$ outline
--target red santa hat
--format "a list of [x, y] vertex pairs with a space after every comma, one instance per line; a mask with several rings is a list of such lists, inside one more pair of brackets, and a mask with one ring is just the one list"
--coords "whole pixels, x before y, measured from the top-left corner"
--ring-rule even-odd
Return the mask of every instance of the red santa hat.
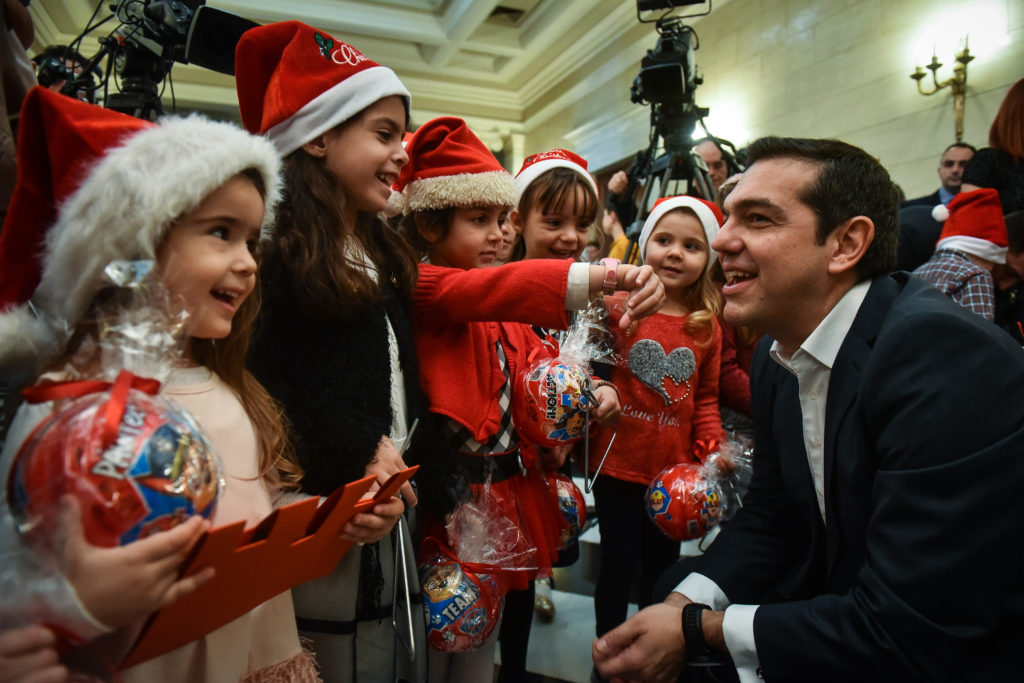
[[563, 149], [554, 149], [549, 151], [528, 156], [524, 161], [522, 166], [515, 178], [516, 186], [520, 197], [533, 182], [544, 173], [555, 168], [569, 168], [583, 177], [593, 190], [595, 195], [599, 195], [596, 183], [587, 170], [588, 166], [587, 161], [573, 152]]
[[78, 322], [97, 293], [104, 287], [103, 270], [113, 260], [153, 259], [165, 233], [179, 217], [196, 207], [208, 194], [245, 169], [254, 168], [262, 175], [266, 193], [263, 227], [269, 230], [280, 191], [280, 159], [270, 143], [229, 123], [211, 121], [199, 115], [164, 118], [156, 125], [38, 87], [30, 91], [23, 104], [17, 151], [18, 177], [0, 237], [0, 367], [17, 361], [32, 366], [64, 341], [62, 336]]
[[253, 28], [243, 34], [236, 48], [235, 57], [236, 85], [243, 124], [252, 133], [266, 134], [284, 157], [321, 134], [332, 129], [381, 99], [390, 96], [402, 96], [407, 113], [411, 105], [410, 94], [392, 70], [369, 59], [354, 47], [298, 21], [288, 21]]
[[429, 209], [477, 206], [513, 206], [517, 200], [516, 185], [510, 173], [504, 169], [486, 146], [469, 128], [464, 120], [454, 117], [440, 117], [422, 124], [411, 137], [406, 147], [410, 160], [402, 169], [393, 187], [392, 203], [405, 213]]
[[709, 268], [717, 257], [717, 253], [711, 248], [711, 244], [717, 235], [719, 229], [724, 222], [724, 217], [718, 206], [712, 202], [691, 196], [682, 195], [671, 197], [664, 197], [657, 200], [652, 210], [643, 225], [638, 242], [641, 256], [646, 258], [646, 245], [656, 225], [665, 214], [674, 209], [687, 208], [695, 213], [702, 225], [710, 254], [705, 270]]
[[936, 249], [956, 249], [994, 263], [1005, 263], [1008, 244], [1007, 230], [998, 193], [995, 189], [984, 188], [968, 192], [961, 192], [954, 196], [946, 208], [946, 212], [933, 211], [933, 215], [937, 220], [945, 221]]

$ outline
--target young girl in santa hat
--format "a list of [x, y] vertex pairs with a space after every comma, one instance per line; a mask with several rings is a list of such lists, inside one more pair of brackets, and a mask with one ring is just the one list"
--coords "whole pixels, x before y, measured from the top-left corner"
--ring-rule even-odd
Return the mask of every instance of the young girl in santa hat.
[[[236, 79], [243, 122], [250, 131], [266, 134], [284, 156], [285, 190], [274, 239], [264, 259], [264, 306], [250, 359], [253, 370], [283, 404], [292, 424], [297, 455], [306, 472], [302, 487], [305, 495], [327, 495], [339, 486], [370, 473], [382, 481], [406, 465], [400, 452], [412, 420], [426, 416], [412, 336], [411, 307], [450, 296], [480, 299], [476, 285], [446, 273], [417, 278], [417, 258], [408, 246], [377, 214], [386, 208], [391, 185], [409, 158], [401, 144], [409, 111], [409, 94], [391, 70], [372, 61], [352, 47], [297, 21], [254, 28], [243, 36], [236, 51]], [[404, 596], [405, 583], [418, 586], [415, 559], [405, 521], [391, 531], [404, 506], [396, 500], [357, 517], [349, 528], [350, 537], [366, 543], [361, 553], [349, 553], [330, 576], [294, 589], [301, 634], [311, 638], [326, 677], [332, 680], [391, 681], [397, 676], [419, 682], [427, 677], [422, 619], [413, 619], [414, 634], [404, 633], [407, 605], [419, 596]], [[409, 460], [423, 465], [416, 478], [422, 491], [441, 491], [447, 453], [423, 422], [408, 452]], [[648, 272], [638, 280], [657, 290], [635, 299], [635, 311], [657, 303], [661, 292]], [[394, 544], [401, 537], [405, 563], [396, 575]], [[485, 317], [500, 317], [502, 301], [493, 301]], [[431, 496], [441, 515], [453, 501]], [[402, 493], [406, 503], [415, 504], [416, 495], [409, 488]], [[401, 642], [414, 640], [415, 658]], [[387, 617], [393, 614], [401, 630], [396, 633]], [[390, 604], [396, 582], [399, 605]]]
[[[653, 268], [665, 285], [667, 302], [660, 312], [630, 327], [617, 339], [616, 350], [626, 363], [612, 367], [611, 377], [622, 393], [623, 408], [612, 447], [593, 486], [601, 539], [601, 564], [593, 597], [598, 638], [625, 620], [631, 588], [638, 577], [640, 608], [652, 603], [652, 588], [659, 574], [678, 558], [680, 545], [663, 535], [646, 516], [645, 492], [652, 479], [667, 465], [684, 462], [699, 462], [708, 455], [699, 445], [725, 441], [717, 404], [722, 336], [717, 321], [721, 306], [719, 289], [712, 275], [717, 256], [710, 246], [723, 220], [717, 205], [687, 195], [660, 199], [643, 225], [638, 245], [644, 262]], [[592, 452], [604, 453], [613, 434], [602, 427], [591, 441]]]
[[[157, 126], [36, 87], [26, 100], [19, 146], [20, 177], [0, 241], [0, 309], [4, 310], [0, 350], [0, 367], [42, 368], [52, 380], [99, 377], [102, 320], [127, 306], [120, 291], [104, 280], [104, 269], [114, 260], [153, 260], [153, 276], [166, 289], [169, 306], [186, 311], [187, 344], [161, 391], [194, 415], [221, 460], [224, 485], [211, 521], [217, 526], [240, 520], [251, 526], [270, 514], [272, 494], [295, 484], [302, 472], [291, 460], [276, 404], [243, 366], [255, 307], [256, 252], [261, 230], [270, 226], [279, 190], [279, 159], [272, 145], [229, 124], [213, 122], [199, 116], [165, 119]], [[318, 680], [312, 657], [299, 644], [290, 594], [286, 591], [203, 638], [122, 672], [124, 681], [185, 680]], [[131, 551], [164, 535], [160, 533], [120, 548], [96, 550], [76, 541], [61, 564], [82, 606], [70, 623], [91, 625], [76, 634], [84, 638], [127, 624], [174, 599], [189, 584], [167, 592], [188, 546], [164, 560], [166, 578], [154, 579], [135, 566]], [[30, 430], [61, 405], [54, 401], [22, 405], [13, 422], [0, 459], [4, 475]], [[138, 592], [161, 587], [169, 594], [159, 601]]]
[[[512, 256], [517, 259], [569, 259], [578, 260], [589, 238], [589, 231], [598, 211], [599, 202], [596, 184], [587, 170], [587, 161], [569, 150], [554, 149], [549, 151], [528, 156], [516, 176], [517, 204], [510, 214], [510, 223], [517, 235]], [[529, 635], [534, 611], [548, 622], [554, 618], [555, 606], [552, 593], [552, 578], [541, 577], [524, 591], [510, 593], [506, 599], [501, 641], [502, 680], [515, 681], [525, 676], [528, 641], [513, 636], [524, 631]], [[572, 565], [578, 557], [578, 545], [575, 540], [561, 550], [556, 566]], [[555, 356], [558, 352], [558, 334], [535, 326], [535, 333], [543, 339]], [[607, 367], [596, 364], [593, 369], [602, 381], [609, 379]], [[571, 464], [567, 463], [560, 468], [568, 477], [572, 475]], [[557, 455], [563, 459], [571, 448], [565, 446]], [[601, 391], [614, 391], [614, 386], [606, 382]], [[609, 260], [605, 265], [618, 266], [618, 261]]]
[[[403, 212], [402, 231], [429, 262], [420, 265], [420, 284], [415, 299], [416, 342], [421, 362], [421, 376], [434, 418], [442, 423], [448, 447], [458, 453], [459, 471], [468, 475], [471, 497], [481, 496], [483, 482], [490, 478], [488, 501], [500, 500], [500, 510], [518, 526], [535, 549], [536, 566], [505, 575], [506, 585], [522, 590], [531, 576], [549, 573], [559, 542], [560, 514], [540, 474], [536, 452], [524, 447], [511, 421], [510, 406], [516, 382], [543, 343], [526, 323], [564, 329], [568, 321], [567, 309], [583, 307], [591, 295], [600, 292], [606, 273], [603, 267], [558, 260], [521, 262], [492, 268], [502, 240], [501, 226], [517, 195], [513, 179], [460, 118], [444, 117], [422, 124], [409, 143], [410, 164], [403, 169], [396, 184]], [[432, 680], [479, 681], [491, 675], [494, 635], [481, 649], [455, 656], [432, 652]], [[646, 315], [656, 289], [649, 270], [623, 266], [621, 287], [635, 291], [633, 315]], [[597, 390], [597, 414], [611, 416], [618, 412], [616, 392], [603, 387]], [[444, 281], [453, 268], [463, 270], [463, 280], [475, 283], [461, 292], [448, 286], [432, 287], [431, 282]], [[487, 322], [498, 310], [507, 322]], [[443, 533], [434, 519], [433, 534]], [[453, 476], [450, 486], [462, 484]], [[528, 629], [518, 637], [528, 638]]]

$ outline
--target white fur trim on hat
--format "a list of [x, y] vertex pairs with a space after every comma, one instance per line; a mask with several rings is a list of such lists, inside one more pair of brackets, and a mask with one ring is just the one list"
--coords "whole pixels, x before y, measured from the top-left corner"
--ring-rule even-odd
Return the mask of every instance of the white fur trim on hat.
[[409, 183], [402, 194], [403, 210], [406, 214], [415, 211], [453, 207], [494, 206], [515, 206], [517, 199], [516, 186], [512, 176], [507, 171], [489, 171], [481, 173], [467, 173], [423, 178]]
[[652, 211], [645, 221], [639, 237], [638, 242], [641, 258], [645, 261], [647, 243], [657, 223], [665, 214], [674, 209], [683, 208], [688, 208], [694, 211], [703, 227], [709, 251], [709, 258], [705, 267], [705, 272], [717, 258], [717, 252], [711, 248], [711, 244], [717, 235], [720, 227], [717, 219], [713, 212], [702, 202], [692, 197], [686, 196], [679, 196], [660, 202]]
[[308, 142], [354, 116], [379, 100], [389, 96], [403, 97], [407, 114], [411, 106], [411, 95], [395, 73], [387, 67], [375, 66], [354, 74], [312, 99], [294, 114], [269, 129], [266, 134], [282, 156], [286, 156]]
[[[32, 297], [33, 305], [52, 321], [57, 342], [62, 344], [66, 333], [78, 322], [97, 293], [104, 287], [103, 270], [113, 260], [153, 259], [165, 233], [179, 217], [196, 207], [208, 194], [245, 169], [256, 168], [263, 177], [266, 193], [263, 223], [264, 233], [274, 224], [274, 209], [281, 192], [280, 159], [271, 143], [230, 123], [216, 122], [197, 114], [186, 117], [167, 117], [156, 126], [144, 128], [107, 152], [91, 170], [81, 186], [60, 206], [56, 223], [47, 231], [40, 282]], [[0, 339], [0, 365], [6, 364], [6, 339]], [[30, 346], [50, 345], [37, 331], [38, 340], [30, 342]], [[8, 317], [0, 316], [6, 338]]]
[[975, 237], [963, 235], [954, 235], [940, 240], [936, 243], [936, 249], [955, 249], [967, 253], [997, 264], [1006, 264], [1007, 247], [1001, 247], [987, 240]]
[[577, 164], [564, 159], [552, 158], [538, 161], [520, 172], [515, 178], [515, 183], [518, 195], [521, 197], [529, 185], [544, 173], [554, 168], [568, 168], [576, 172], [586, 180], [596, 195], [599, 195], [597, 185], [590, 173]]

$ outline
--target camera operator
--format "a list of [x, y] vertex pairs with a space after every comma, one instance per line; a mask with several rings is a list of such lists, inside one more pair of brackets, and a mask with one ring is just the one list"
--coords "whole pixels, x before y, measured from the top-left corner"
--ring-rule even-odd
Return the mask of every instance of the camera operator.
[[[68, 81], [77, 80], [82, 76], [85, 67], [89, 61], [76, 50], [66, 45], [50, 45], [32, 59], [33, 66], [36, 70], [36, 77], [40, 85], [56, 92], [63, 92]], [[81, 89], [74, 93], [64, 93], [85, 101], [92, 103], [92, 90]], [[98, 67], [94, 67], [87, 78], [92, 82], [92, 77], [102, 78], [102, 74]]]

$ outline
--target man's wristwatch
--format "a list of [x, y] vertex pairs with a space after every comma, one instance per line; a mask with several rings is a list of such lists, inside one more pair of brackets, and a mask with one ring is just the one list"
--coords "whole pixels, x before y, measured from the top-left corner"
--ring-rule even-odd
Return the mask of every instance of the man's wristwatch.
[[600, 260], [600, 264], [606, 267], [605, 277], [602, 283], [602, 289], [604, 294], [609, 296], [615, 293], [617, 284], [617, 268], [621, 263], [620, 259], [607, 257]]
[[710, 607], [706, 604], [691, 602], [682, 607], [682, 626], [685, 645], [685, 661], [688, 666], [701, 667], [717, 666], [722, 664], [708, 647], [703, 636], [702, 623], [702, 612]]

